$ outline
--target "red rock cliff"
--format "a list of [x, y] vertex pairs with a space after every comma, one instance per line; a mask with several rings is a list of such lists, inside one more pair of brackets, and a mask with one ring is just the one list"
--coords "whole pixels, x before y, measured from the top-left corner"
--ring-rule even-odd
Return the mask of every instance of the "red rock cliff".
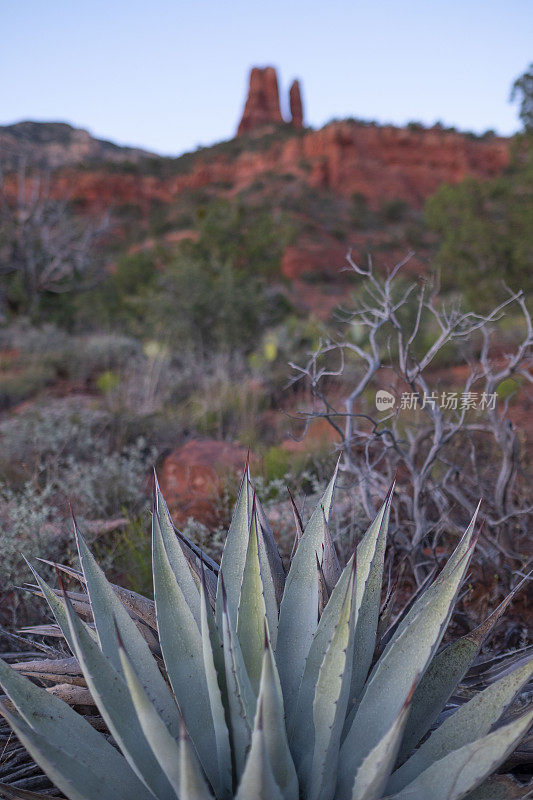
[[381, 127], [345, 121], [328, 124], [322, 129], [273, 141], [264, 149], [244, 150], [233, 158], [224, 156], [208, 161], [200, 158], [188, 174], [169, 179], [167, 186], [172, 194], [213, 184], [226, 184], [230, 194], [243, 190], [259, 178], [273, 174], [290, 174], [308, 186], [330, 190], [348, 198], [355, 192], [363, 193], [371, 206], [376, 207], [392, 197], [402, 199], [412, 207], [421, 208], [425, 199], [444, 182], [455, 183], [466, 177], [489, 178], [501, 173], [509, 162], [509, 142], [504, 138], [472, 139], [459, 132], [432, 129], [410, 130], [388, 126]]
[[278, 82], [276, 70], [272, 67], [259, 68], [255, 67], [250, 72], [249, 90], [242, 117], [237, 131], [238, 135], [273, 124], [278, 124], [283, 122], [280, 108]]

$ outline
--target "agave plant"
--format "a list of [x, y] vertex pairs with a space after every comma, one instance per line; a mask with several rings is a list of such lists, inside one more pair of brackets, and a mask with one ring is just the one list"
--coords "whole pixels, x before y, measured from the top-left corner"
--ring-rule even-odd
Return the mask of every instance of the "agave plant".
[[[391, 491], [344, 569], [339, 566], [328, 528], [335, 475], [305, 528], [297, 515], [297, 545], [286, 576], [272, 533], [246, 469], [219, 567], [176, 530], [156, 481], [152, 529], [154, 602], [109, 583], [75, 525], [81, 572], [62, 567], [80, 580], [85, 591], [76, 593], [53, 589], [36, 573], [36, 590], [46, 598], [73, 657], [12, 668], [0, 660], [0, 682], [7, 696], [0, 709], [25, 748], [59, 790], [70, 800], [223, 800], [380, 800], [460, 800], [525, 796], [515, 784], [491, 775], [515, 748], [533, 721], [531, 708], [498, 726], [502, 714], [533, 674], [533, 659], [525, 659], [443, 720], [441, 712], [478, 653], [485, 636], [502, 609], [473, 633], [439, 650], [475, 545], [475, 516], [439, 576], [419, 594], [387, 628], [378, 623]], [[25, 674], [71, 685], [71, 703], [95, 703], [105, 724], [100, 731], [62, 699], [61, 691], [51, 692], [33, 683]], [[4, 797], [25, 798], [42, 796], [4, 787]]]

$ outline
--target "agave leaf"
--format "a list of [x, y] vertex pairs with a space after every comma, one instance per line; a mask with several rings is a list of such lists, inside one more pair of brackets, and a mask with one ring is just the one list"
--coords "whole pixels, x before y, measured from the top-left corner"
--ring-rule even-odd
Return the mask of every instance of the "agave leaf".
[[219, 573], [216, 601], [216, 620], [219, 631], [223, 629], [222, 616], [223, 604], [222, 599], [221, 578], [224, 578], [224, 587], [226, 595], [227, 608], [234, 624], [236, 624], [239, 600], [246, 559], [250, 525], [250, 509], [248, 487], [248, 470], [246, 466], [241, 482], [239, 492], [222, 555]]
[[[440, 584], [437, 592], [433, 592], [430, 600], [421, 606], [418, 614], [397, 638], [393, 638], [377, 663], [367, 684], [341, 749], [339, 777], [339, 800], [349, 798], [357, 770], [365, 757], [387, 732], [397, 716], [413, 686], [417, 684], [441, 641], [455, 599], [469, 562], [469, 550], [457, 565], [447, 581]], [[365, 736], [361, 738], [360, 731], [365, 731]]]
[[[378, 655], [381, 654], [399, 625], [408, 613], [414, 604], [432, 582], [438, 570], [436, 566], [433, 566], [421, 583], [410, 596], [389, 626], [382, 633], [379, 639], [377, 650]], [[378, 627], [378, 638], [379, 636], [379, 625]]]
[[244, 770], [247, 750], [250, 743], [250, 738], [256, 704], [254, 694], [245, 667], [240, 645], [233, 626], [229, 612], [223, 576], [220, 578], [222, 609], [223, 649], [227, 690], [233, 749], [237, 777], [241, 776]]
[[314, 741], [311, 770], [308, 774], [302, 776], [303, 782], [307, 784], [307, 791], [311, 800], [331, 800], [334, 794], [336, 779], [336, 767], [341, 735], [349, 696], [353, 654], [353, 640], [355, 624], [355, 570], [353, 570], [351, 585], [349, 584], [336, 628], [321, 665], [318, 676], [313, 705]]
[[151, 653], [147, 643], [107, 580], [103, 572], [94, 558], [75, 524], [76, 538], [80, 560], [86, 581], [101, 649], [118, 673], [123, 674], [116, 633], [117, 628], [124, 643], [126, 651], [136, 666], [137, 673], [149, 697], [173, 734], [177, 736], [179, 731], [179, 714], [168, 687]]
[[[33, 573], [52, 612], [70, 649], [73, 654], [75, 654], [75, 649], [73, 641], [71, 637], [65, 601], [57, 596], [51, 587], [49, 587], [46, 583], [33, 568], [32, 566], [28, 564]], [[96, 632], [88, 626], [86, 626], [88, 632], [96, 642]]]
[[[185, 556], [190, 564], [191, 569], [197, 573], [199, 578], [201, 575], [201, 563], [208, 568], [208, 572], [213, 572], [216, 576], [218, 575], [219, 565], [196, 544], [185, 536], [174, 524], [166, 502], [160, 489], [156, 473], [154, 469], [154, 488], [159, 511], [164, 510], [165, 515], [169, 522], [184, 551]], [[199, 569], [196, 569], [196, 564], [198, 564]]]
[[329, 594], [321, 564], [317, 555], [316, 561], [317, 569], [318, 591], [318, 616], [321, 617], [329, 599]]
[[218, 783], [214, 788], [218, 798], [230, 798], [232, 793], [231, 751], [230, 746], [229, 733], [225, 717], [225, 712], [215, 663], [214, 648], [219, 648], [221, 657], [222, 656], [218, 633], [212, 617], [212, 612], [208, 604], [206, 583], [202, 580], [201, 589], [201, 628], [203, 660], [216, 744], [218, 767]]
[[[92, 621], [93, 616], [88, 595], [83, 593], [74, 592], [70, 591], [66, 591], [65, 594], [69, 599], [74, 610], [77, 614], [88, 621]], [[26, 587], [26, 591], [32, 592], [36, 596], [43, 597], [42, 592], [38, 589], [33, 589], [30, 587]], [[51, 590], [59, 597], [63, 597], [63, 592], [56, 589]]]
[[[263, 734], [267, 753], [275, 780], [282, 793], [284, 800], [298, 800], [298, 781], [294, 764], [288, 744], [284, 716], [283, 698], [276, 664], [269, 639], [265, 632], [265, 644], [258, 704], [262, 711]], [[255, 727], [258, 727], [258, 718], [256, 713]]]
[[393, 582], [391, 579], [392, 575], [392, 562], [389, 566], [388, 583], [387, 591], [385, 597], [381, 603], [380, 608], [376, 638], [376, 645], [374, 653], [374, 658], [379, 657], [384, 648], [384, 639], [393, 622], [393, 608], [396, 603], [400, 579], [403, 574], [403, 568], [405, 562], [401, 562], [396, 576]]
[[432, 726], [479, 651], [477, 644], [468, 635], [453, 642], [434, 657], [416, 689], [404, 737], [399, 755], [399, 762], [404, 762], [416, 745]]
[[324, 534], [323, 555], [321, 565], [323, 575], [329, 597], [339, 579], [342, 571], [332, 539], [327, 520], [324, 518]]
[[253, 731], [251, 747], [240, 782], [235, 800], [280, 800], [284, 800], [282, 793], [276, 782], [268, 754], [263, 730], [262, 717], [262, 706], [258, 704], [257, 720]]
[[169, 732], [167, 727], [151, 702], [137, 676], [124, 648], [120, 645], [119, 653], [126, 682], [140, 725], [148, 743], [161, 768], [165, 774], [177, 798], [179, 798], [180, 785], [179, 780], [179, 747], [177, 742]]
[[[59, 571], [68, 575], [75, 578], [84, 584], [85, 584], [85, 579], [82, 571], [76, 569], [70, 565], [60, 564], [56, 562], [39, 557], [37, 557], [36, 560], [47, 565], [52, 567]], [[25, 559], [27, 564], [27, 559]]]
[[364, 759], [356, 774], [350, 800], [379, 800], [396, 759], [401, 739], [406, 724], [412, 693], [407, 698], [399, 714], [383, 737]]
[[[213, 613], [207, 613], [206, 616], [212, 655], [225, 713], [226, 719], [229, 725], [229, 707], [227, 697], [227, 692], [224, 657], [222, 639], [222, 631], [218, 629], [215, 618]], [[204, 594], [205, 592], [205, 586], [202, 580], [201, 586], [204, 586]], [[208, 609], [208, 612], [215, 609]], [[208, 678], [207, 673], [206, 667], [206, 678]]]
[[[153, 528], [153, 574], [156, 611], [162, 652], [168, 676], [178, 705], [205, 772], [214, 786], [218, 784], [218, 762], [212, 757], [216, 750], [216, 742], [204, 663], [202, 636], [195, 619], [172, 569], [163, 541], [160, 526], [155, 524]], [[182, 724], [178, 718], [178, 735]], [[127, 653], [133, 659], [126, 642]], [[170, 732], [177, 738], [174, 727]]]
[[295, 554], [300, 540], [303, 534], [304, 528], [300, 513], [297, 507], [290, 489], [287, 487], [293, 513], [295, 524], [295, 537], [290, 556], [291, 564]]
[[476, 695], [445, 720], [398, 770], [392, 776], [387, 787], [389, 792], [397, 792], [411, 782], [434, 762], [439, 760], [458, 748], [476, 741], [479, 737], [488, 733], [517, 693], [533, 676], [533, 657], [529, 662], [515, 670]]
[[[145, 596], [116, 584], [110, 584], [125, 607], [133, 614], [143, 621], [152, 628], [156, 629], [155, 608], [154, 602]], [[85, 585], [85, 577], [81, 571], [75, 569], [68, 565], [58, 564], [52, 561], [41, 558], [36, 559], [78, 580]]]
[[533, 710], [530, 710], [516, 720], [477, 740], [452, 751], [429, 767], [397, 794], [393, 795], [389, 800], [459, 800], [472, 791], [503, 762], [512, 751], [533, 722]]
[[183, 724], [180, 736], [180, 757], [179, 761], [180, 779], [180, 800], [212, 800], [212, 796], [203, 775], [195, 753], [192, 748], [186, 733], [185, 727]]
[[[256, 496], [256, 510], [260, 528], [262, 532], [262, 537], [265, 547], [265, 552], [269, 565], [273, 583], [277, 608], [280, 605], [284, 589], [286, 576], [281, 557], [270, 525], [260, 500]], [[273, 637], [272, 626], [270, 626], [270, 632], [271, 640]], [[261, 560], [262, 572], [264, 569], [263, 560]]]
[[139, 781], [136, 785], [122, 783], [119, 774], [115, 775], [110, 771], [106, 762], [92, 762], [82, 748], [76, 756], [62, 750], [33, 729], [19, 716], [12, 713], [0, 703], [0, 712], [7, 720], [21, 743], [40, 766], [52, 782], [71, 800], [129, 800], [133, 797], [145, 800], [153, 800], [153, 796]]
[[423, 593], [419, 595], [409, 610], [400, 621], [386, 646], [385, 651], [390, 648], [418, 614], [423, 606], [431, 601], [435, 595], [439, 592], [440, 586], [448, 581], [450, 577], [469, 549], [473, 540], [475, 524], [481, 503], [480, 501], [472, 518], [470, 523], [451, 556], [448, 560], [437, 578]]
[[[260, 571], [266, 615], [268, 623], [269, 635], [272, 647], [276, 649], [278, 628], [279, 604], [283, 591], [285, 580], [285, 574], [281, 564], [281, 572], [275, 556], [280, 560], [273, 534], [271, 530], [259, 500], [256, 495], [255, 503], [258, 531], [258, 547]], [[267, 525], [269, 533], [265, 534], [265, 525]]]
[[[218, 580], [218, 573], [209, 568], [205, 562], [200, 558], [196, 556], [194, 552], [188, 550], [187, 545], [180, 540], [180, 542], [190, 567], [199, 591], [200, 584], [203, 580], [206, 585], [206, 595], [209, 601], [211, 608], [215, 609]], [[204, 574], [202, 577], [202, 570]]]
[[304, 672], [306, 659], [317, 628], [318, 616], [318, 587], [316, 567], [316, 559], [321, 553], [324, 537], [324, 520], [328, 518], [339, 464], [321, 500], [310, 518], [291, 564], [290, 570], [286, 580], [284, 593], [280, 608], [276, 656], [286, 709], [295, 707], [299, 688]]
[[121, 669], [117, 671], [109, 658], [104, 654], [95, 641], [91, 638], [82, 622], [73, 611], [67, 597], [65, 600], [71, 638], [88, 687], [103, 718], [131, 767], [145, 784], [156, 796], [162, 792], [172, 795], [172, 790], [166, 777], [148, 744], [137, 715], [136, 710]]
[[353, 645], [354, 654], [350, 692], [350, 700], [358, 697], [364, 685], [372, 660], [375, 647], [380, 608], [381, 589], [390, 510], [395, 483], [393, 482], [381, 507], [369, 530], [357, 546], [356, 567], [356, 607], [357, 611], [356, 626]]
[[162, 496], [156, 480], [155, 487], [153, 518], [153, 525], [158, 525], [166, 553], [171, 567], [185, 599], [198, 626], [200, 629], [200, 602], [199, 591], [182, 548], [178, 541], [167, 505]]
[[259, 538], [260, 534], [254, 501], [252, 511], [245, 566], [239, 602], [237, 622], [237, 635], [241, 648], [245, 666], [256, 697], [258, 693], [263, 659], [265, 622], [266, 612], [259, 558]]
[[146, 625], [155, 630], [157, 627], [154, 601], [138, 593], [115, 584], [111, 584], [111, 586], [119, 598], [126, 609], [132, 617], [137, 617]]
[[[0, 659], [0, 684], [17, 710], [17, 715], [2, 706], [0, 711], [19, 736], [19, 730], [28, 742], [21, 740], [35, 760], [52, 780], [57, 782], [55, 777], [51, 777], [47, 763], [53, 752], [40, 749], [42, 740], [58, 754], [78, 762], [78, 772], [82, 773], [79, 763], [96, 764], [95, 770], [109, 776], [106, 786], [110, 789], [109, 800], [114, 796], [128, 800], [132, 797], [147, 798], [151, 796], [138, 779], [119, 752], [84, 719], [66, 704], [18, 673]], [[55, 769], [60, 768], [61, 760], [54, 757], [52, 761]], [[101, 795], [102, 800], [107, 800], [107, 795]], [[63, 791], [64, 782], [58, 785]]]
[[[128, 592], [124, 591], [117, 591], [117, 587], [112, 584], [110, 584], [121, 601], [123, 605], [127, 608], [129, 614], [141, 634], [146, 641], [152, 651], [160, 655], [160, 650], [158, 640], [152, 625], [148, 625], [135, 614], [132, 610], [131, 599]], [[67, 596], [75, 612], [84, 619], [93, 623], [93, 614], [88, 594], [69, 591], [63, 592], [57, 589], [50, 589], [56, 596], [61, 599], [64, 593]], [[26, 591], [32, 592], [35, 596], [44, 597], [44, 594], [40, 588], [26, 587]]]
[[482, 645], [492, 631], [513, 598], [530, 578], [526, 576], [482, 624], [465, 636], [452, 643], [433, 659], [415, 692], [398, 760], [403, 761], [427, 732], [435, 721], [453, 692], [468, 670], [479, 652]]
[[325, 654], [332, 639], [339, 620], [353, 573], [353, 555], [343, 571], [321, 616], [306, 662], [305, 670], [299, 690], [297, 704], [287, 726], [292, 751], [298, 765], [306, 753], [312, 752], [314, 737], [312, 710], [318, 676]]
[[[320, 619], [307, 659], [304, 674], [299, 690], [298, 699], [289, 730], [291, 734], [291, 746], [298, 761], [308, 748], [308, 740], [312, 732], [311, 710], [320, 667], [336, 627], [352, 574], [354, 557], [352, 556], [343, 571], [340, 578]], [[366, 580], [371, 573], [378, 543], [386, 532], [387, 517], [390, 501], [390, 496], [384, 503], [357, 547], [357, 554], [355, 580], [355, 621], [357, 621], [361, 603], [365, 597], [364, 584], [362, 590], [358, 582]], [[354, 647], [354, 656], [352, 670], [356, 670], [356, 662], [360, 655]]]

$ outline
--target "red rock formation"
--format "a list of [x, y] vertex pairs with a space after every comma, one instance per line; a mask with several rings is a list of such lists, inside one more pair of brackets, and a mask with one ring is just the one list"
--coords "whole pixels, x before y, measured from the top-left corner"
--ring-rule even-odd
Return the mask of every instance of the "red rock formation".
[[299, 80], [294, 80], [290, 87], [289, 93], [289, 97], [291, 120], [291, 124], [295, 129], [303, 129], [303, 110]]
[[171, 453], [164, 461], [159, 474], [159, 484], [175, 520], [177, 525], [184, 525], [189, 517], [212, 526], [221, 521], [217, 517], [217, 507], [223, 489], [230, 475], [239, 476], [243, 471], [247, 454], [246, 449], [231, 443], [209, 439], [205, 440], [192, 440]]
[[[80, 208], [90, 211], [124, 203], [133, 203], [148, 209], [151, 201], [172, 202], [182, 193], [210, 186], [225, 185], [230, 196], [245, 189], [259, 178], [273, 174], [291, 174], [305, 185], [327, 189], [348, 198], [355, 192], [361, 192], [374, 209], [391, 197], [402, 199], [412, 207], [421, 208], [425, 199], [444, 182], [455, 183], [468, 176], [483, 179], [499, 175], [509, 162], [509, 141], [503, 138], [472, 139], [459, 132], [426, 129], [414, 131], [388, 126], [382, 127], [351, 122], [336, 122], [301, 136], [272, 142], [267, 149], [255, 151], [245, 149], [236, 156], [201, 156], [191, 162], [190, 171], [166, 178], [99, 169], [81, 171], [71, 167], [54, 174], [51, 179], [52, 196], [72, 198]], [[17, 175], [7, 175], [3, 186], [7, 196], [17, 197]]]
[[280, 108], [278, 82], [276, 70], [272, 67], [259, 68], [255, 67], [251, 70], [248, 94], [243, 114], [238, 128], [237, 135], [241, 135], [262, 127], [283, 122]]
[[[410, 208], [421, 209], [426, 198], [443, 183], [456, 183], [468, 176], [480, 179], [490, 178], [500, 174], [509, 162], [509, 140], [497, 137], [474, 139], [459, 132], [430, 129], [413, 130], [345, 121], [330, 124], [319, 130], [306, 132], [302, 135], [282, 137], [265, 144], [264, 148], [243, 148], [238, 151], [208, 151], [190, 159], [188, 170], [166, 177], [138, 174], [120, 170], [64, 168], [50, 176], [50, 191], [53, 196], [71, 199], [82, 212], [98, 215], [110, 207], [133, 203], [146, 223], [153, 203], [175, 203], [181, 195], [205, 188], [214, 196], [234, 196], [256, 183], [268, 185], [274, 176], [289, 175], [304, 195], [307, 188], [323, 190], [348, 199], [356, 192], [364, 195], [369, 206], [377, 210], [389, 198], [401, 198]], [[295, 285], [305, 273], [334, 276], [344, 263], [345, 245], [322, 232], [317, 240], [300, 239], [287, 248], [281, 263], [282, 273]], [[313, 286], [302, 283], [301, 299], [325, 317], [336, 298], [321, 300]], [[355, 230], [349, 241], [356, 255], [373, 249], [380, 242], [359, 240]], [[16, 203], [18, 188], [17, 175], [11, 174], [4, 179], [4, 194]], [[404, 255], [388, 250], [389, 266]], [[424, 271], [424, 266], [412, 260], [411, 267]], [[181, 230], [175, 237], [183, 238]]]

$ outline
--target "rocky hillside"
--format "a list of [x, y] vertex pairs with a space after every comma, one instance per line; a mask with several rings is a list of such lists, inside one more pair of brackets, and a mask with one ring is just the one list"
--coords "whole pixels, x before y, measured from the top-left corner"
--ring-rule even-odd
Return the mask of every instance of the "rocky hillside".
[[0, 126], [0, 162], [4, 171], [18, 168], [22, 161], [44, 169], [54, 169], [70, 165], [89, 164], [96, 161], [121, 162], [125, 161], [132, 162], [149, 155], [147, 151], [135, 148], [119, 146], [111, 142], [95, 138], [85, 130], [75, 128], [64, 122], [45, 122], [23, 121], [12, 125]]

